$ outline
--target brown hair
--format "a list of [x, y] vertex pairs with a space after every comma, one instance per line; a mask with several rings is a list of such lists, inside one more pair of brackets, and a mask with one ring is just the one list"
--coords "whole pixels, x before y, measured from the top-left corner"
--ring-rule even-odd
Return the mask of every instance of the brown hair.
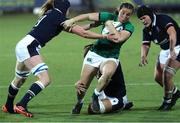
[[121, 10], [123, 8], [127, 8], [133, 11], [131, 12], [134, 12], [134, 7], [131, 3], [125, 2], [127, 3], [122, 3], [119, 8], [118, 7], [115, 11], [115, 14], [118, 15], [119, 14], [119, 10]]
[[48, 0], [42, 5], [41, 9], [41, 13], [40, 16], [43, 16], [45, 13], [46, 12], [51, 9], [54, 8], [54, 0]]

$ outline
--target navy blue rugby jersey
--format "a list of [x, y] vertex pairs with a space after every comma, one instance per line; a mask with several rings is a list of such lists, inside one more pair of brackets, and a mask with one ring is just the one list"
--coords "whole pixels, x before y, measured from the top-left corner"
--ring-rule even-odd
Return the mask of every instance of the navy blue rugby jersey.
[[49, 10], [44, 14], [45, 15], [41, 17], [32, 29], [28, 34], [29, 34], [35, 38], [40, 44], [42, 47], [46, 45], [45, 44], [49, 41], [54, 37], [58, 35], [63, 29], [63, 25], [62, 27], [63, 22], [67, 19], [63, 13], [62, 15], [62, 12], [55, 8], [50, 10]]
[[156, 44], [160, 45], [161, 49], [165, 49], [163, 50], [169, 49], [169, 35], [167, 34], [167, 30], [170, 26], [174, 26], [175, 29], [177, 33], [177, 39], [176, 46], [180, 44], [180, 29], [178, 25], [170, 16], [162, 14], [156, 14], [158, 15], [154, 15], [154, 20], [152, 26], [153, 27], [147, 28], [145, 27], [143, 30], [143, 42], [141, 43], [148, 45], [150, 45], [151, 41], [152, 41]]

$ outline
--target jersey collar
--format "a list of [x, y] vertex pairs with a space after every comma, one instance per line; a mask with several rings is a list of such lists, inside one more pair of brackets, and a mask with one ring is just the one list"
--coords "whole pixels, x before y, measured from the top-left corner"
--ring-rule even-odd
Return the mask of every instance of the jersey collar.
[[63, 12], [57, 8], [53, 8], [56, 10], [61, 13]]
[[157, 15], [153, 14], [153, 18], [154, 18], [152, 25], [152, 27], [156, 25], [156, 16]]

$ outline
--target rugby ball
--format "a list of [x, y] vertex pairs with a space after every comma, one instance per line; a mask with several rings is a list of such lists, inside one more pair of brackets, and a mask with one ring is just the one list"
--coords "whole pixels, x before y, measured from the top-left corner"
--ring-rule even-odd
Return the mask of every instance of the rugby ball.
[[[114, 27], [115, 27], [117, 31], [121, 31], [123, 28], [122, 23], [117, 21], [113, 21], [112, 23]], [[104, 27], [103, 31], [102, 29], [102, 34], [109, 34], [109, 31], [107, 27]]]

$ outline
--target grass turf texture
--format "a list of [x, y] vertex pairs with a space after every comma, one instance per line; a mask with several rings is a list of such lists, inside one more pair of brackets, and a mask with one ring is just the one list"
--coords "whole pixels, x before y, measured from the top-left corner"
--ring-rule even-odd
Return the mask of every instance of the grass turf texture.
[[[90, 100], [92, 92], [98, 82], [94, 79], [87, 93], [84, 106], [80, 115], [76, 116], [72, 116], [70, 113], [76, 99], [76, 96], [74, 87], [74, 83], [79, 79], [82, 62], [83, 53], [82, 52], [83, 46], [94, 41], [92, 40], [84, 39], [75, 35], [69, 34], [64, 32], [52, 40], [45, 48], [41, 49], [41, 53], [45, 61], [49, 67], [49, 72], [52, 79], [52, 84], [36, 97], [29, 103], [29, 110], [34, 113], [35, 117], [33, 118], [27, 118], [21, 115], [16, 115], [4, 113], [0, 111], [0, 122], [57, 122], [55, 121], [64, 122], [122, 122], [126, 121], [141, 122], [156, 122], [160, 121], [163, 122], [180, 121], [179, 115], [180, 113], [180, 102], [179, 100], [171, 112], [160, 112], [156, 110], [161, 104], [163, 93], [163, 89], [153, 81], [153, 76], [154, 66], [156, 57], [159, 52], [159, 47], [153, 44], [148, 57], [149, 63], [145, 68], [139, 68], [138, 65], [140, 58], [141, 32], [142, 25], [136, 17], [132, 17], [132, 22], [135, 26], [135, 31], [131, 38], [124, 44], [121, 50], [120, 58], [125, 77], [127, 88], [128, 99], [134, 102], [134, 106], [131, 111], [124, 111], [113, 114], [93, 115], [89, 116], [87, 113], [87, 107]], [[30, 14], [24, 14], [20, 15], [5, 15], [0, 17], [0, 62], [1, 66], [0, 73], [0, 107], [5, 103], [7, 94], [7, 89], [10, 82], [14, 76], [15, 56], [14, 49], [16, 44], [31, 28], [35, 24], [37, 17]], [[19, 101], [24, 94], [35, 79], [34, 77], [30, 76], [27, 81], [21, 89], [16, 98], [15, 102]], [[178, 72], [174, 80], [179, 87], [180, 80], [180, 72]], [[174, 18], [178, 21], [180, 17], [173, 15]], [[93, 31], [99, 31], [99, 28]]]

